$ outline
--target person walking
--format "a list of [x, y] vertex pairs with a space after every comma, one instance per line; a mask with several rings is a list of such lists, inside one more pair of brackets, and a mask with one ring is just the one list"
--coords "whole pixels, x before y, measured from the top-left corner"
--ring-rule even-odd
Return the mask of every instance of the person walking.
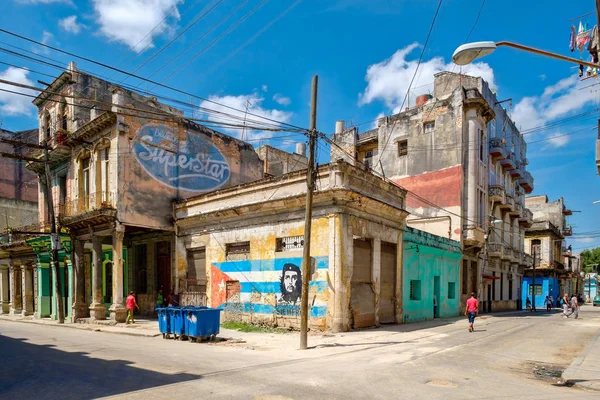
[[527, 298], [526, 296], [526, 310], [530, 312], [532, 312], [531, 301], [528, 296]]
[[474, 322], [476, 315], [477, 317], [478, 309], [478, 301], [475, 297], [475, 293], [473, 291], [470, 298], [466, 301], [465, 317], [466, 316], [468, 316], [469, 326], [469, 332], [473, 332], [474, 330]]
[[132, 324], [133, 323], [135, 323], [134, 318], [134, 309], [136, 306], [139, 311], [139, 307], [134, 296], [134, 291], [130, 291], [128, 296], [126, 300], [127, 315], [126, 324], [130, 324], [130, 319]]
[[547, 312], [550, 312], [552, 308], [552, 298], [550, 296], [546, 296], [544, 303], [545, 307], [546, 305]]
[[574, 319], [578, 319], [579, 311], [580, 306], [576, 295], [574, 293], [572, 297], [571, 296], [570, 305], [571, 311], [569, 315], [574, 315]]
[[562, 312], [563, 318], [568, 318], [570, 314], [568, 313], [569, 309], [569, 302], [568, 295], [566, 292], [561, 300], [561, 304], [563, 309], [563, 314]]

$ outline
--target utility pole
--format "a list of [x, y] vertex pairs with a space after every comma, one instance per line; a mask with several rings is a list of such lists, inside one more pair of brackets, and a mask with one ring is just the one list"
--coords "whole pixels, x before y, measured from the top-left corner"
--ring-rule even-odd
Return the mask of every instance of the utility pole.
[[54, 268], [56, 275], [54, 280], [55, 284], [55, 297], [57, 301], [58, 323], [64, 323], [64, 308], [63, 306], [61, 284], [58, 255], [58, 251], [60, 248], [60, 240], [57, 231], [53, 204], [52, 191], [51, 176], [49, 158], [49, 150], [48, 145], [42, 145], [7, 139], [1, 138], [0, 142], [10, 144], [14, 146], [20, 146], [44, 150], [44, 162], [38, 159], [16, 154], [7, 153], [1, 152], [0, 156], [11, 158], [19, 159], [19, 160], [44, 164], [46, 198], [47, 206], [50, 218], [51, 228], [51, 233], [52, 255]]
[[312, 208], [314, 184], [314, 163], [316, 139], [317, 134], [316, 127], [318, 76], [314, 76], [312, 81], [310, 121], [309, 132], [309, 154], [307, 174], [306, 178], [307, 188], [305, 217], [304, 240], [302, 264], [302, 283], [301, 306], [301, 322], [300, 349], [303, 350], [307, 349], [308, 315], [308, 303], [310, 276], [310, 243], [312, 216]]

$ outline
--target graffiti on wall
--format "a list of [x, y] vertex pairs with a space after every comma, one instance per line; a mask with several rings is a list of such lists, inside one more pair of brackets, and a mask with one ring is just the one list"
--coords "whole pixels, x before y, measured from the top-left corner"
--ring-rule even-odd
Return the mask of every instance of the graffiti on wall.
[[144, 170], [152, 177], [168, 187], [190, 191], [201, 192], [216, 190], [228, 182], [231, 174], [230, 166], [220, 150], [208, 139], [201, 134], [188, 131], [184, 140], [179, 140], [177, 130], [162, 125], [148, 124], [141, 127], [137, 133], [133, 151], [135, 157]]
[[[228, 312], [270, 314], [285, 316], [300, 316], [302, 277], [300, 266], [302, 258], [283, 258], [281, 259], [232, 261], [227, 262], [211, 263], [211, 307], [219, 307]], [[321, 298], [320, 294], [329, 288], [324, 274], [319, 273], [317, 279], [310, 282], [309, 287], [309, 298], [310, 316], [314, 318], [326, 317], [327, 309], [326, 301]], [[328, 269], [328, 257], [316, 257], [316, 271]]]

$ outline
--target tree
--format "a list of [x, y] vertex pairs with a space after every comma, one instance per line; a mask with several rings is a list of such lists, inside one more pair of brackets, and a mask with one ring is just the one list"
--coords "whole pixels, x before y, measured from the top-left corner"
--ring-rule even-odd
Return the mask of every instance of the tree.
[[596, 272], [600, 271], [600, 246], [592, 249], [587, 249], [581, 252], [581, 260], [583, 269], [586, 273], [591, 272]]

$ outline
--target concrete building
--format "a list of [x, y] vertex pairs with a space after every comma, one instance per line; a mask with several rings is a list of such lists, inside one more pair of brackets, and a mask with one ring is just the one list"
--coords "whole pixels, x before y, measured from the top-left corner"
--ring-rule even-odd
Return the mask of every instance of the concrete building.
[[[572, 227], [567, 225], [566, 217], [572, 215], [572, 211], [566, 207], [562, 198], [555, 201], [549, 201], [547, 195], [538, 195], [526, 197], [526, 207], [533, 212], [533, 224], [526, 230], [525, 241], [525, 251], [534, 258], [536, 282], [528, 278], [528, 288], [524, 287], [523, 294], [532, 298], [533, 292], [533, 285], [537, 285], [535, 289], [535, 304], [537, 308], [543, 307], [543, 302], [548, 290], [554, 295], [567, 293], [572, 294], [577, 288], [571, 284], [574, 276], [573, 264], [569, 262], [571, 254], [567, 247], [565, 238], [572, 235]], [[525, 270], [526, 277], [533, 278], [534, 271], [532, 267]], [[549, 282], [546, 288], [542, 283], [538, 283], [537, 278], [542, 282]]]
[[[149, 97], [145, 97], [79, 71], [74, 62], [53, 82], [32, 102], [38, 107], [40, 142], [50, 145], [51, 191], [60, 228], [62, 247], [59, 254], [60, 271], [55, 271], [51, 262], [49, 235], [27, 240], [37, 255], [37, 302], [36, 317], [56, 316], [57, 304], [51, 286], [59, 272], [63, 283], [65, 312], [68, 319], [74, 321], [81, 318], [125, 320], [124, 297], [129, 290], [135, 290], [142, 313], [152, 314], [158, 290], [184, 292], [198, 282], [190, 282], [177, 266], [174, 249], [175, 243], [172, 202], [183, 198], [264, 178], [264, 165], [251, 145], [198, 124], [183, 116], [183, 112]], [[49, 222], [44, 190], [39, 191], [39, 213], [42, 223]], [[29, 167], [39, 173], [43, 163], [33, 163]], [[31, 156], [41, 158], [39, 151]]]
[[403, 233], [403, 255], [402, 320], [405, 323], [415, 322], [440, 318], [458, 316], [461, 312], [461, 293], [460, 280], [462, 251], [459, 242], [422, 231], [406, 226]]
[[339, 161], [318, 167], [314, 197], [310, 255], [314, 261], [311, 276], [302, 276], [301, 267], [302, 262], [306, 187], [306, 170], [291, 172], [278, 179], [272, 177], [192, 197], [175, 203], [176, 249], [177, 274], [198, 280], [207, 297], [208, 306], [224, 308], [224, 319], [297, 327], [300, 319], [301, 281], [309, 279], [310, 327], [340, 331], [403, 321], [403, 296], [402, 239], [406, 216], [404, 190], [346, 162]]
[[532, 223], [532, 214], [524, 206], [524, 194], [533, 191], [533, 177], [526, 170], [526, 142], [484, 79], [445, 72], [435, 75], [433, 95], [418, 96], [416, 105], [397, 114], [380, 119], [377, 128], [359, 134], [356, 128], [344, 129], [343, 123], [338, 123], [334, 137], [337, 146], [332, 146], [331, 160], [343, 159], [364, 167], [388, 178], [408, 190], [407, 209], [411, 214], [407, 221], [410, 226], [457, 241], [462, 245], [463, 255], [460, 286], [461, 300], [466, 300], [468, 294], [475, 291], [482, 305], [482, 311], [498, 311], [518, 308], [522, 270], [533, 262], [523, 251], [524, 229]]
[[[17, 229], [36, 232], [43, 228], [38, 225], [38, 181], [37, 176], [25, 167], [25, 163], [14, 158], [2, 157], [0, 162], [1, 166], [0, 187], [0, 239], [0, 313], [31, 315], [35, 306], [33, 292], [35, 256], [31, 248], [25, 243], [26, 236], [12, 231]], [[37, 130], [29, 130], [14, 132], [0, 129], [0, 138], [31, 143], [38, 143]], [[27, 149], [20, 146], [4, 143], [0, 143], [0, 152], [19, 155], [26, 153]]]

